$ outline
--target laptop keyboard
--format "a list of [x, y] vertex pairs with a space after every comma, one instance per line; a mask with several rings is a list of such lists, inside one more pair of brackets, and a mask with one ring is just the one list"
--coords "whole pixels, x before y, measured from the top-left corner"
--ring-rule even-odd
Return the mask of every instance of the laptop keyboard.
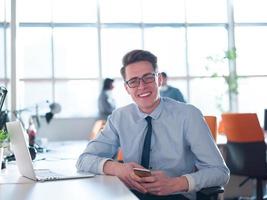
[[67, 176], [63, 175], [53, 172], [49, 170], [36, 170], [35, 172], [38, 179], [53, 180], [55, 180], [60, 179], [65, 177]]

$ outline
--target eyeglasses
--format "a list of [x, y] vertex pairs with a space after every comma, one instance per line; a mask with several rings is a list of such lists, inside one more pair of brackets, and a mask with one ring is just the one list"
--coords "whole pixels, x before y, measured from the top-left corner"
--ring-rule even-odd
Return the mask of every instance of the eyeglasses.
[[155, 76], [158, 74], [155, 72], [151, 73], [150, 73], [143, 75], [140, 79], [139, 77], [135, 77], [127, 81], [124, 82], [131, 88], [134, 88], [139, 86], [140, 84], [141, 79], [143, 82], [144, 83], [146, 84], [151, 83], [155, 81]]

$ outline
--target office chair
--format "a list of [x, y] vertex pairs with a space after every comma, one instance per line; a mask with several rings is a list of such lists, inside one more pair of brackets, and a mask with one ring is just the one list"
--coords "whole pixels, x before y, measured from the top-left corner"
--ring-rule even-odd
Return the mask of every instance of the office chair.
[[89, 138], [92, 139], [96, 138], [96, 137], [101, 131], [104, 127], [106, 123], [106, 121], [104, 120], [98, 120], [96, 121], [95, 121], [94, 125], [89, 135]]
[[210, 130], [215, 141], [216, 143], [217, 139], [217, 120], [216, 116], [204, 116], [204, 118]]
[[222, 121], [227, 139], [226, 150], [226, 163], [230, 170], [233, 175], [247, 176], [247, 178], [239, 185], [240, 187], [244, 184], [250, 179], [256, 179], [256, 196], [257, 200], [263, 200], [263, 180], [267, 180], [267, 174], [266, 151], [266, 144], [264, 140], [264, 134], [262, 128], [261, 128], [256, 113], [226, 113], [222, 115]]

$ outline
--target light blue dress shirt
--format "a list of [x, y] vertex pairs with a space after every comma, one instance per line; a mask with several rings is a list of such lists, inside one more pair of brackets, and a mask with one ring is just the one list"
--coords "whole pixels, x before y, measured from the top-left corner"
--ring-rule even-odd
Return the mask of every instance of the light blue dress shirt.
[[[215, 143], [200, 111], [195, 107], [191, 105], [178, 102], [169, 98], [162, 97], [159, 105], [150, 115], [152, 118], [152, 135], [150, 161], [151, 170], [161, 170], [171, 177], [176, 177], [184, 175], [187, 177], [189, 184], [189, 193], [185, 196], [190, 197], [190, 192], [198, 191], [202, 188], [212, 186], [225, 185], [229, 179], [229, 171]], [[90, 141], [86, 148], [77, 161], [77, 169], [81, 171], [88, 171], [99, 174], [103, 173], [103, 166], [106, 161], [115, 156], [119, 147], [122, 149], [124, 162], [133, 162], [140, 163], [145, 135], [147, 130], [146, 114], [141, 112], [135, 103], [115, 110], [109, 118], [103, 132], [95, 139]]]

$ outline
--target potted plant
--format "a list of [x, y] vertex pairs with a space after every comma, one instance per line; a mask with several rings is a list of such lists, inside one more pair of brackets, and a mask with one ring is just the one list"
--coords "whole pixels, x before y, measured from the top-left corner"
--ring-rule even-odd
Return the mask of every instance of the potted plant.
[[[236, 50], [236, 48], [232, 48], [225, 52], [224, 51], [224, 56], [218, 55], [212, 56], [208, 56], [207, 59], [208, 62], [205, 67], [206, 70], [211, 73], [211, 77], [216, 78], [216, 77], [220, 77], [217, 72], [218, 69], [214, 66], [223, 66], [222, 64], [228, 61], [229, 66], [233, 65], [237, 57]], [[224, 75], [222, 76], [227, 84], [228, 88], [227, 90], [229, 97], [230, 112], [231, 111], [236, 110], [236, 106], [234, 105], [233, 105], [237, 95], [238, 95], [238, 75], [237, 75], [235, 70], [233, 70], [229, 69], [229, 73], [228, 75]], [[225, 111], [219, 103], [217, 106], [223, 112]]]
[[0, 131], [0, 169], [2, 164], [3, 158], [4, 146], [5, 148], [8, 144], [9, 140], [9, 136], [8, 132], [2, 129]]

